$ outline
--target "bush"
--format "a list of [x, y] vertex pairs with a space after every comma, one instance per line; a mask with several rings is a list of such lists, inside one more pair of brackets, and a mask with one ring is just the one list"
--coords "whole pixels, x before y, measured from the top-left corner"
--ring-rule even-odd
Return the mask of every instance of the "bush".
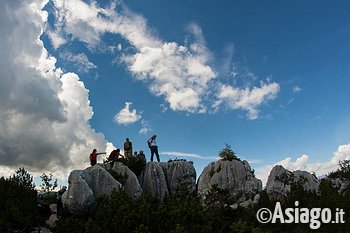
[[3, 177], [0, 178], [0, 232], [26, 232], [37, 226], [40, 220], [39, 212], [38, 212], [36, 199], [37, 197], [37, 193], [34, 189], [35, 186], [32, 182], [33, 178], [24, 168], [20, 168], [13, 177], [7, 179]]
[[219, 152], [219, 156], [224, 160], [232, 161], [233, 160], [240, 160], [236, 155], [234, 151], [232, 150], [230, 145], [229, 144], [225, 144], [225, 148], [221, 151]]

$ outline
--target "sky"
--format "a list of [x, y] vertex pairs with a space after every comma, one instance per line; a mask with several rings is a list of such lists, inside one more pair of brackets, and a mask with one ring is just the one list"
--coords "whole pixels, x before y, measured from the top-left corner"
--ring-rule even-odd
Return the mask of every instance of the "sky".
[[[219, 159], [218, 154], [228, 143], [241, 160], [247, 160], [255, 171], [255, 175], [265, 183], [272, 167], [278, 163], [291, 170], [306, 170], [320, 176], [336, 169], [339, 161], [350, 158], [350, 64], [350, 1], [230, 1], [188, 0], [170, 1], [152, 0], [146, 1], [128, 0], [124, 1], [62, 0], [0, 0], [0, 71], [0, 175], [7, 176], [22, 165], [33, 174], [52, 173], [62, 184], [66, 182], [69, 172], [75, 169], [84, 169], [89, 166], [88, 156], [94, 148], [108, 153], [114, 148], [122, 148], [126, 137], [131, 139], [135, 151], [144, 150], [148, 161], [150, 157], [146, 140], [156, 133], [161, 161], [178, 158], [193, 161], [198, 177], [206, 165]], [[103, 154], [98, 161], [105, 159]]]

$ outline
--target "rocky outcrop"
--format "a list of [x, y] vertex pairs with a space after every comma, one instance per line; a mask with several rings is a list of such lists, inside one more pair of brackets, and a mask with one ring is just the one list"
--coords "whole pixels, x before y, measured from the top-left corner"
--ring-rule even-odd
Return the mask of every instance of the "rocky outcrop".
[[115, 162], [112, 167], [111, 164], [97, 164], [93, 167], [89, 167], [84, 170], [75, 170], [70, 173], [68, 180], [69, 185], [67, 191], [63, 194], [62, 199], [63, 204], [71, 214], [82, 215], [88, 213], [93, 205], [97, 197], [103, 195], [109, 195], [115, 190], [124, 189], [129, 196], [134, 200], [139, 198], [143, 192], [147, 192], [157, 198], [162, 199], [167, 195], [171, 195], [181, 186], [185, 187], [191, 192], [196, 192], [196, 173], [192, 163], [184, 161], [175, 161], [166, 163], [159, 163], [151, 162], [147, 163], [139, 178], [123, 163]]
[[76, 180], [72, 180], [70, 181], [68, 190], [62, 195], [62, 202], [64, 206], [70, 213], [78, 215], [80, 214], [84, 214], [88, 213], [92, 206], [95, 200], [95, 197], [91, 189], [87, 183], [83, 178], [80, 177]]
[[191, 162], [183, 161], [173, 161], [169, 162], [163, 162], [159, 163], [151, 162], [147, 163], [145, 168], [141, 174], [140, 179], [140, 183], [144, 191], [151, 194], [153, 196], [162, 199], [167, 195], [173, 195], [180, 187], [184, 187], [186, 189], [191, 193], [196, 192], [196, 172], [194, 167]]
[[345, 195], [348, 190], [349, 190], [350, 186], [350, 181], [348, 179], [344, 178], [332, 178], [326, 177], [328, 178], [324, 178], [331, 183], [332, 187], [333, 188], [337, 190], [340, 195]]
[[127, 194], [134, 200], [138, 199], [141, 195], [142, 195], [143, 191], [139, 182], [136, 176], [127, 166], [122, 163], [118, 162], [116, 162], [113, 167], [112, 169], [117, 175], [123, 179], [118, 181], [122, 183], [122, 184]]
[[171, 161], [173, 162], [161, 163], [160, 164], [164, 172], [167, 183], [168, 191], [170, 195], [172, 195], [179, 189], [177, 188], [183, 187], [191, 193], [197, 192], [196, 191], [196, 172], [194, 167], [192, 163], [191, 162], [183, 161]]
[[313, 191], [318, 193], [319, 189], [320, 182], [317, 177], [310, 173], [306, 171], [301, 171], [299, 170], [292, 172], [286, 169], [280, 165], [276, 165], [271, 171], [269, 175], [268, 180], [266, 184], [266, 190], [268, 195], [270, 199], [277, 200], [281, 200], [288, 195], [291, 190], [292, 185], [297, 183], [301, 184], [305, 191]]
[[109, 195], [114, 189], [117, 190], [123, 186], [119, 182], [112, 177], [108, 171], [106, 171], [103, 165], [96, 165], [83, 170], [78, 170], [72, 171], [68, 179], [69, 184], [68, 189], [62, 196], [62, 202], [65, 207], [70, 213], [78, 215], [82, 215], [88, 213], [95, 201], [95, 198], [101, 195]]
[[198, 183], [198, 194], [205, 198], [205, 196], [214, 185], [221, 189], [227, 189], [229, 192], [231, 197], [237, 205], [244, 202], [244, 205], [250, 204], [258, 193], [262, 191], [262, 183], [260, 179], [255, 178], [254, 173], [247, 161], [241, 161], [235, 160], [229, 161], [219, 160], [219, 161], [210, 163], [203, 171], [199, 178]]
[[144, 192], [150, 193], [153, 196], [162, 199], [167, 195], [169, 195], [169, 193], [165, 176], [164, 172], [160, 163], [152, 162], [150, 162], [146, 164], [146, 165], [140, 176], [140, 183], [142, 188]]

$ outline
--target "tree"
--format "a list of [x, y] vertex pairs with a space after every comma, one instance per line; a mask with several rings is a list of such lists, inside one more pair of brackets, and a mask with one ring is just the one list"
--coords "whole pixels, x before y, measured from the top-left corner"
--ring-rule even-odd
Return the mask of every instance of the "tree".
[[46, 192], [53, 191], [57, 186], [57, 180], [56, 178], [52, 184], [52, 174], [46, 175], [44, 172], [40, 177], [42, 180], [42, 184], [40, 186], [42, 190]]
[[22, 167], [15, 171], [16, 175], [15, 173], [11, 178], [10, 176], [10, 180], [16, 182], [18, 185], [23, 186], [26, 188], [34, 190], [35, 189], [35, 185], [33, 181], [33, 176], [32, 176]]
[[335, 171], [328, 174], [328, 177], [333, 178], [343, 178], [350, 179], [350, 160], [343, 160], [338, 162], [339, 168]]
[[225, 148], [221, 151], [219, 152], [219, 156], [224, 160], [230, 160], [228, 161], [236, 160], [240, 160], [236, 155], [234, 151], [232, 150], [230, 145], [226, 143], [225, 144]]
[[38, 213], [37, 206], [37, 191], [34, 189], [33, 178], [24, 168], [19, 168], [13, 176], [6, 179], [3, 177], [0, 178], [0, 232], [31, 232], [30, 230], [38, 224], [40, 218]]

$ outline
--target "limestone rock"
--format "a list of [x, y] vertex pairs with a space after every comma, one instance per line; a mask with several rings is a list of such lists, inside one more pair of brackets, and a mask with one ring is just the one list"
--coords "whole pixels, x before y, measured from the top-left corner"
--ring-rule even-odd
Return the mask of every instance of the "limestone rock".
[[255, 178], [254, 173], [249, 165], [247, 161], [241, 161], [235, 160], [229, 161], [219, 160], [219, 161], [211, 163], [205, 167], [202, 173], [199, 178], [198, 183], [198, 193], [204, 198], [209, 191], [212, 187], [214, 185], [221, 189], [228, 189], [229, 192], [235, 203], [247, 203], [251, 201], [257, 193], [261, 192], [262, 188], [262, 183], [260, 179]]
[[96, 164], [95, 166], [86, 168], [85, 170], [75, 170], [70, 173], [68, 180], [69, 185], [67, 190], [62, 196], [62, 202], [64, 206], [70, 213], [78, 215], [82, 215], [88, 213], [95, 202], [95, 198], [101, 195], [110, 195], [114, 189], [119, 190], [122, 186], [119, 182], [112, 177], [109, 172], [105, 170], [104, 166], [101, 164]]
[[136, 175], [125, 165], [123, 163], [117, 162], [113, 166], [112, 170], [116, 172], [119, 176], [126, 178], [124, 181], [118, 180], [123, 186], [127, 194], [134, 200], [138, 199], [141, 195], [142, 195], [143, 191], [139, 182]]
[[296, 183], [300, 181], [304, 184], [303, 185], [304, 190], [308, 191], [312, 191], [317, 193], [319, 192], [320, 182], [318, 178], [314, 175], [306, 171], [302, 171], [298, 170], [293, 172], [294, 176], [294, 178], [293, 182]]
[[86, 181], [96, 197], [100, 196], [101, 195], [110, 195], [114, 189], [115, 190], [118, 191], [122, 186], [118, 181], [113, 178], [113, 176], [100, 165], [96, 165], [85, 169], [85, 170], [83, 174]]
[[337, 190], [339, 194], [344, 195], [350, 187], [350, 181], [348, 179], [344, 178], [325, 178], [331, 182], [333, 188]]
[[51, 214], [55, 214], [53, 213], [57, 214], [57, 204], [51, 204], [49, 205]]
[[287, 170], [282, 166], [280, 165], [276, 165], [271, 171], [268, 177], [268, 179], [266, 185], [266, 190], [268, 195], [270, 199], [279, 200], [280, 200], [288, 194], [291, 190], [291, 183], [293, 179], [293, 173]]
[[87, 183], [85, 183], [87, 182], [80, 177], [76, 180], [72, 180], [69, 184], [68, 190], [62, 195], [62, 202], [65, 208], [71, 213], [77, 215], [82, 215], [88, 213], [90, 209], [94, 203], [95, 199], [95, 195]]
[[196, 172], [194, 167], [192, 163], [185, 161], [173, 161], [171, 162], [166, 162], [160, 163], [160, 164], [163, 169], [166, 178], [168, 190], [170, 195], [173, 195], [177, 190], [180, 186], [184, 186], [190, 193], [194, 193], [196, 190]]
[[266, 186], [266, 190], [268, 195], [270, 199], [276, 200], [280, 200], [287, 196], [291, 189], [292, 184], [301, 183], [305, 191], [313, 191], [318, 193], [319, 189], [320, 182], [317, 177], [313, 175], [306, 171], [301, 171], [299, 170], [292, 172], [286, 169], [280, 165], [276, 165], [271, 171], [268, 178]]
[[140, 179], [140, 183], [143, 190], [145, 192], [149, 193], [155, 197], [162, 199], [167, 195], [169, 194], [167, 186], [167, 184], [164, 172], [160, 164], [161, 163], [152, 162], [148, 162], [145, 167], [145, 168], [141, 174]]
[[50, 228], [54, 228], [56, 226], [56, 222], [59, 220], [57, 216], [57, 214], [51, 214], [48, 220], [45, 221], [45, 222]]

